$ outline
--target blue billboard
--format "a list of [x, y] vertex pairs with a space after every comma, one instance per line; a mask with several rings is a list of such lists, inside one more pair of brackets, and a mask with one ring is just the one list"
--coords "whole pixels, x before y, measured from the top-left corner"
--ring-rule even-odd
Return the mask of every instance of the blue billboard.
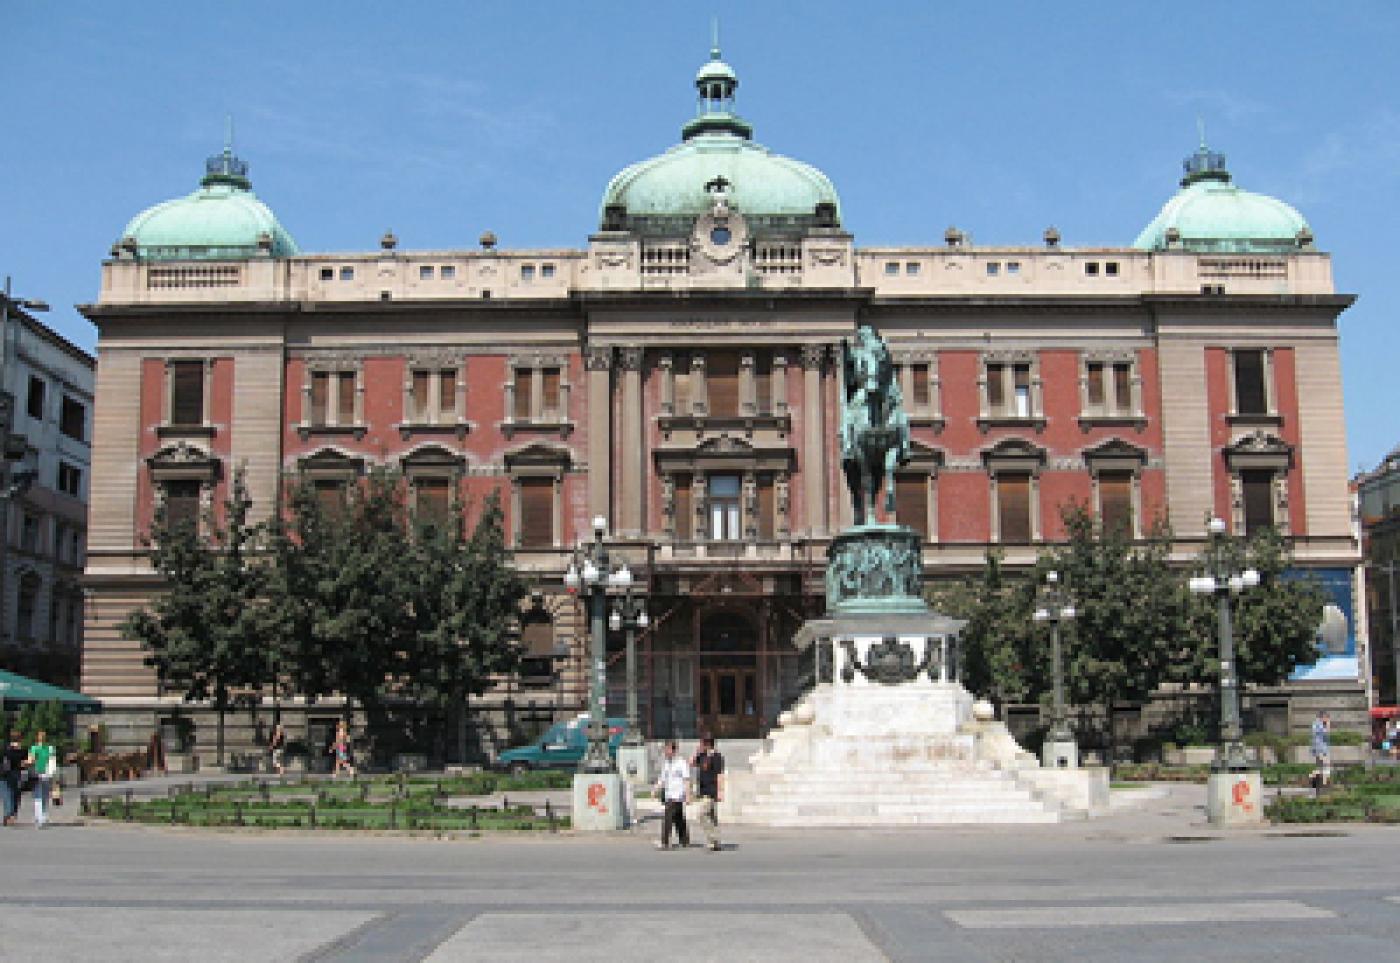
[[1323, 618], [1318, 628], [1317, 641], [1318, 658], [1310, 665], [1300, 665], [1289, 678], [1294, 681], [1358, 680], [1360, 676], [1356, 637], [1355, 596], [1353, 589], [1354, 570], [1350, 568], [1288, 569], [1282, 577], [1290, 579], [1308, 579], [1317, 583], [1327, 595]]

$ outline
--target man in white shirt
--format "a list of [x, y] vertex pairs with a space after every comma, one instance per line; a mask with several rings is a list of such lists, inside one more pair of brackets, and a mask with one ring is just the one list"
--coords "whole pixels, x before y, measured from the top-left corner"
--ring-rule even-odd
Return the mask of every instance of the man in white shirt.
[[664, 810], [661, 841], [656, 845], [660, 849], [669, 849], [672, 826], [676, 828], [677, 844], [682, 848], [689, 848], [689, 839], [684, 807], [689, 797], [690, 768], [685, 759], [678, 755], [676, 740], [666, 742], [664, 750], [665, 756], [656, 787], [657, 792], [664, 803]]

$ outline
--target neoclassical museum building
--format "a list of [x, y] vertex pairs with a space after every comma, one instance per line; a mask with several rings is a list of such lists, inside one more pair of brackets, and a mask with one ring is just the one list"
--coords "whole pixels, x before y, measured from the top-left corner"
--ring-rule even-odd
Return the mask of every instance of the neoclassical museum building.
[[[362, 253], [305, 253], [252, 188], [247, 165], [229, 150], [210, 158], [198, 189], [133, 217], [103, 262], [99, 298], [81, 310], [100, 328], [82, 690], [103, 700], [108, 724], [137, 742], [180, 707], [115, 626], [157, 589], [142, 548], [157, 503], [191, 516], [223, 499], [235, 468], [245, 469], [257, 513], [272, 511], [289, 480], [304, 475], [330, 493], [379, 465], [402, 471], [413, 505], [439, 509], [501, 492], [515, 561], [534, 592], [521, 619], [525, 669], [486, 698], [486, 742], [512, 739], [584, 707], [587, 639], [580, 603], [562, 585], [572, 551], [604, 515], [615, 555], [628, 559], [652, 615], [640, 638], [642, 723], [649, 734], [760, 736], [800, 686], [794, 630], [822, 609], [823, 556], [831, 535], [850, 522], [836, 441], [840, 341], [869, 323], [890, 343], [911, 424], [914, 455], [896, 477], [897, 521], [920, 531], [929, 579], [975, 572], [993, 547], [1019, 568], [1064, 534], [1059, 510], [1074, 498], [1143, 535], [1159, 514], [1171, 523], [1180, 560], [1199, 552], [1212, 513], [1238, 534], [1273, 525], [1291, 539], [1298, 567], [1330, 579], [1348, 616], [1358, 550], [1349, 507], [1337, 319], [1354, 297], [1334, 292], [1331, 264], [1302, 216], [1286, 203], [1241, 189], [1220, 154], [1202, 146], [1187, 158], [1180, 185], [1130, 244], [1066, 247], [1053, 227], [1024, 247], [978, 247], [956, 228], [920, 247], [857, 247], [834, 185], [819, 169], [764, 148], [735, 108], [736, 75], [716, 51], [695, 77], [699, 105], [673, 148], [624, 168], [603, 188], [596, 224], [574, 226], [580, 247], [504, 250], [488, 232], [475, 250], [404, 250], [392, 234]], [[1319, 663], [1320, 676], [1356, 688], [1355, 630]], [[337, 711], [283, 696], [294, 726]], [[610, 665], [609, 714], [622, 705], [622, 658]]]

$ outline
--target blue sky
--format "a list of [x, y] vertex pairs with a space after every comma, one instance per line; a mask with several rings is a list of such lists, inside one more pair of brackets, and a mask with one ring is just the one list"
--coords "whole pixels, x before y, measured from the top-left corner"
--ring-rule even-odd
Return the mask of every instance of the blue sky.
[[1194, 147], [1198, 115], [1242, 187], [1287, 199], [1308, 217], [1321, 247], [1333, 253], [1338, 289], [1361, 297], [1341, 320], [1351, 467], [1374, 465], [1400, 438], [1387, 384], [1394, 383], [1400, 240], [1399, 3], [866, 3], [495, 2], [51, 2], [7, 0], [0, 15], [6, 57], [0, 91], [5, 149], [0, 154], [0, 273], [13, 274], [16, 294], [51, 301], [50, 323], [81, 346], [94, 347], [95, 331], [71, 306], [95, 299], [100, 261], [129, 218], [148, 205], [195, 189], [204, 158], [222, 147], [225, 114], [235, 116], [237, 151], [250, 162], [253, 184], [306, 251], [365, 250], [390, 228], [407, 248], [469, 247], [488, 228], [508, 247], [581, 246], [595, 223], [598, 197], [613, 172], [674, 143], [693, 107], [692, 72], [707, 56], [711, 13], [720, 18], [724, 54], [740, 75], [739, 106], [763, 144], [822, 167], [841, 191], [845, 220], [860, 244], [932, 244], [954, 223], [985, 244], [1035, 243], [1052, 222], [1070, 245], [1128, 244], [1175, 189], [1180, 159]]

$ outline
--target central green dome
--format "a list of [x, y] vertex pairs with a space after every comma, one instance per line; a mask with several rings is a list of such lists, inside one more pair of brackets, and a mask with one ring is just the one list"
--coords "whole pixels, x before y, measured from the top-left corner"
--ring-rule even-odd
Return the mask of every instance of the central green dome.
[[208, 160], [200, 189], [188, 195], [158, 204], [132, 218], [123, 232], [120, 245], [144, 260], [195, 260], [240, 259], [256, 256], [286, 257], [300, 253], [296, 243], [269, 208], [251, 191], [247, 164], [228, 149]]
[[682, 142], [662, 154], [631, 165], [613, 177], [605, 190], [600, 207], [600, 219], [605, 227], [616, 226], [616, 218], [625, 216], [628, 221], [696, 217], [712, 209], [716, 183], [724, 188], [727, 202], [747, 218], [768, 219], [812, 218], [819, 204], [828, 206], [833, 226], [839, 223], [839, 198], [831, 181], [815, 167], [773, 152], [752, 140], [752, 127], [733, 110], [738, 77], [714, 48], [710, 60], [699, 69], [695, 82], [699, 95], [697, 115], [682, 128]]
[[1180, 249], [1201, 252], [1276, 253], [1311, 245], [1312, 234], [1307, 222], [1298, 211], [1281, 200], [1243, 190], [1234, 184], [1226, 168], [1224, 154], [1209, 150], [1203, 142], [1199, 149], [1184, 161], [1185, 175], [1181, 182], [1181, 190], [1169, 200], [1135, 240], [1133, 247], [1148, 250]]

